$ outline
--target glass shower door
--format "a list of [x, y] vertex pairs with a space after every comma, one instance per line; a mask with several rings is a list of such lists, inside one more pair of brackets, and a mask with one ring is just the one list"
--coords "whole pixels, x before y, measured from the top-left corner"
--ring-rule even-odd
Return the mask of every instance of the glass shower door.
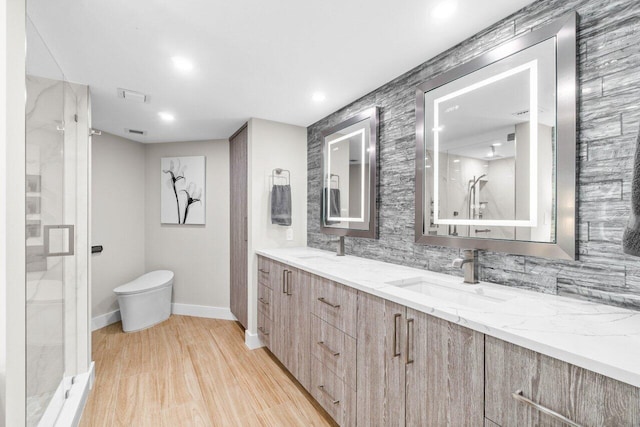
[[65, 81], [63, 73], [30, 21], [28, 21], [27, 42], [28, 50], [27, 65], [26, 156], [26, 304], [26, 414], [28, 426], [53, 425], [64, 403], [67, 391], [71, 385], [68, 362], [69, 356], [75, 353], [64, 325], [70, 320], [67, 311], [76, 310], [69, 302], [75, 288], [74, 226], [75, 222], [75, 173], [74, 138], [75, 97]]

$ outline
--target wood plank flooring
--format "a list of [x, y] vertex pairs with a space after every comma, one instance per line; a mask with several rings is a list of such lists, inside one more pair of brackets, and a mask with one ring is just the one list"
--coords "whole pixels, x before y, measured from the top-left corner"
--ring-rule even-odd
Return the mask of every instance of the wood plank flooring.
[[265, 348], [249, 351], [244, 344], [244, 332], [236, 322], [174, 315], [163, 323], [147, 330], [126, 334], [122, 332], [120, 322], [93, 332], [93, 358], [96, 364], [96, 380], [81, 421], [81, 426], [128, 426], [331, 426], [335, 424], [304, 389], [284, 369]]

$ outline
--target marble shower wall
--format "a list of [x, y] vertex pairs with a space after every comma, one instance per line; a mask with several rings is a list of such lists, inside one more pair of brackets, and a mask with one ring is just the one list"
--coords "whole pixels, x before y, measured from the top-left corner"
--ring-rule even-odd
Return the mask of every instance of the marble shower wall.
[[460, 254], [457, 249], [414, 244], [415, 126], [415, 86], [517, 36], [538, 28], [573, 10], [579, 13], [578, 47], [579, 81], [580, 87], [577, 159], [577, 227], [578, 261], [564, 261], [480, 251], [481, 280], [550, 293], [592, 300], [640, 310], [640, 259], [622, 254], [621, 239], [630, 209], [632, 168], [640, 117], [640, 5], [637, 0], [540, 0], [436, 57], [413, 69], [308, 128], [308, 246], [331, 250], [335, 249], [329, 237], [320, 233], [321, 158], [321, 131], [368, 107], [380, 106], [379, 153], [379, 192], [377, 201], [379, 212], [379, 240], [346, 237], [346, 250], [349, 254], [461, 276], [461, 271], [450, 267], [452, 259]]

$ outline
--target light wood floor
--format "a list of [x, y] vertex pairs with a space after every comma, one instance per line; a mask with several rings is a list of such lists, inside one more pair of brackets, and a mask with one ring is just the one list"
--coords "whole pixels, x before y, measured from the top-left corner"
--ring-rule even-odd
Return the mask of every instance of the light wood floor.
[[93, 358], [96, 364], [96, 380], [81, 421], [81, 426], [311, 426], [334, 425], [329, 417], [265, 349], [248, 350], [244, 344], [243, 331], [236, 322], [174, 315], [162, 324], [140, 332], [123, 334], [120, 322], [93, 332]]

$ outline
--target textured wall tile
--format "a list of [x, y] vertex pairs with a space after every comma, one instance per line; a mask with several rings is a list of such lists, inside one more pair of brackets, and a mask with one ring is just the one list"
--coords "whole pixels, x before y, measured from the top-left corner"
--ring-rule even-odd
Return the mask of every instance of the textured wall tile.
[[622, 116], [622, 131], [624, 135], [630, 135], [634, 137], [640, 132], [640, 99], [637, 100], [636, 105], [628, 107], [623, 111]]
[[[602, 81], [602, 77], [598, 77], [581, 83], [581, 92], [580, 90], [581, 100], [583, 101], [582, 105], [584, 106], [584, 101], [590, 100], [601, 97], [603, 92], [602, 88], [603, 84]], [[597, 100], [598, 106], [601, 100]]]
[[559, 272], [557, 276], [558, 284], [566, 284], [602, 290], [610, 292], [614, 290], [623, 291], [626, 289], [625, 280], [625, 267], [622, 267], [610, 264], [600, 264], [590, 263], [588, 264], [564, 266]]
[[621, 245], [623, 232], [627, 222], [621, 221], [617, 222], [611, 221], [594, 221], [587, 223], [587, 240], [592, 241], [600, 241], [609, 242]]
[[603, 181], [584, 184], [579, 189], [579, 200], [584, 202], [593, 201], [599, 201], [622, 200], [622, 180], [613, 180], [611, 181]]
[[495, 283], [640, 309], [640, 259], [624, 254], [620, 245], [621, 235], [629, 215], [632, 170], [636, 137], [640, 126], [640, 0], [540, 0], [421, 65], [409, 71], [360, 99], [312, 125], [308, 129], [308, 245], [334, 251], [335, 245], [327, 242], [333, 238], [319, 233], [321, 182], [321, 132], [363, 109], [376, 105], [380, 107], [378, 208], [379, 212], [379, 240], [346, 238], [347, 252], [356, 255], [461, 276], [462, 271], [451, 267], [451, 260], [461, 254], [458, 249], [414, 244], [415, 126], [415, 90], [416, 86], [509, 40], [546, 24], [572, 10], [579, 12], [578, 44], [579, 114], [577, 157], [577, 261], [554, 260], [484, 252], [480, 252], [481, 278]]
[[579, 138], [583, 140], [589, 140], [600, 139], [618, 136], [622, 135], [622, 128], [620, 112], [616, 111], [617, 112], [604, 117], [591, 118], [590, 120], [582, 120], [579, 132]]
[[633, 158], [635, 153], [635, 146], [636, 134], [630, 133], [622, 137], [610, 138], [601, 140], [591, 141], [587, 143], [587, 161], [598, 163], [598, 161], [626, 158]]
[[[640, 95], [640, 81], [635, 73], [631, 73], [627, 70], [624, 70], [617, 73], [604, 76], [603, 79], [603, 95], [608, 96], [614, 94], [624, 94], [633, 98], [636, 103], [638, 99], [638, 95]], [[640, 39], [640, 34], [638, 36]]]
[[620, 306], [631, 309], [640, 310], [640, 298], [637, 294], [613, 292], [609, 292], [598, 289], [563, 283], [558, 283], [558, 295], [566, 296], [612, 305]]

